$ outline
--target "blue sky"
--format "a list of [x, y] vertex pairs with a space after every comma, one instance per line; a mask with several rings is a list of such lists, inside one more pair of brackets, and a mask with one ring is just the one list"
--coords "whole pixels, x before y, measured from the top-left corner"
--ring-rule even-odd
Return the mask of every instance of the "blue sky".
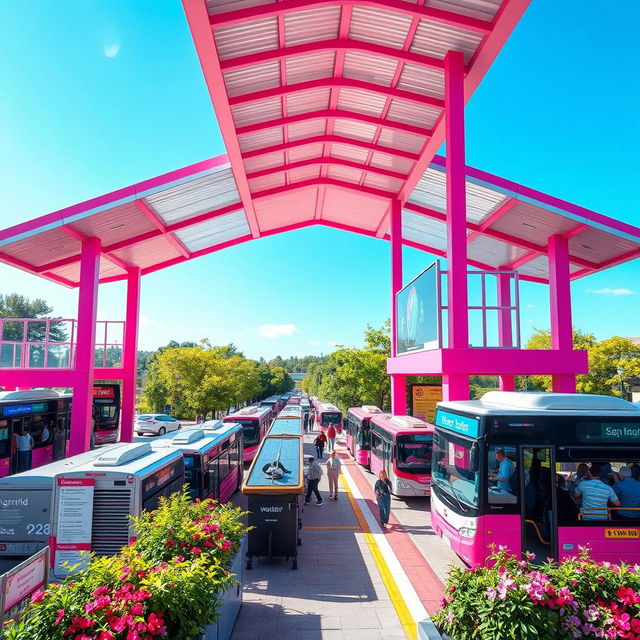
[[[224, 150], [179, 0], [106, 0], [89, 3], [44, 0], [37, 3], [0, 3], [0, 22], [4, 26], [0, 62], [3, 91], [0, 101], [0, 227], [4, 227], [223, 152]], [[640, 88], [636, 80], [639, 63], [640, 4], [633, 0], [604, 3], [598, 0], [535, 0], [467, 107], [467, 163], [633, 224], [640, 224], [639, 199]], [[388, 243], [324, 228], [312, 228], [255, 241], [143, 278], [140, 347], [149, 349], [168, 341], [209, 338], [215, 343], [234, 342], [251, 357], [329, 352], [335, 344], [359, 344], [365, 323], [380, 325], [389, 314]], [[573, 283], [574, 325], [598, 335], [640, 336], [640, 260]], [[75, 317], [77, 294], [5, 266], [0, 266], [1, 292], [15, 291], [48, 299], [60, 315]], [[522, 334], [549, 326], [546, 287], [528, 284], [522, 286]], [[99, 313], [102, 319], [123, 319], [123, 286], [115, 284], [100, 287]], [[429, 255], [405, 248], [405, 275], [407, 280], [432, 262]]]

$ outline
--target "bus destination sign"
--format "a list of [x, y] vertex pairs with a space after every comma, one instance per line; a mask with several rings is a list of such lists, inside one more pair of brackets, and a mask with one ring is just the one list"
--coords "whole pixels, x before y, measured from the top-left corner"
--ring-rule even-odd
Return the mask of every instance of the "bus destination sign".
[[640, 423], [606, 422], [590, 422], [576, 424], [577, 435], [577, 439], [582, 442], [622, 442], [627, 443], [640, 442]]
[[459, 415], [447, 412], [448, 411], [438, 410], [436, 416], [436, 425], [462, 434], [467, 436], [476, 437], [478, 436], [478, 426], [479, 422], [477, 419], [466, 416]]
[[25, 415], [31, 413], [45, 412], [47, 407], [47, 403], [36, 403], [32, 404], [11, 405], [3, 407], [3, 416], [7, 417], [12, 416]]

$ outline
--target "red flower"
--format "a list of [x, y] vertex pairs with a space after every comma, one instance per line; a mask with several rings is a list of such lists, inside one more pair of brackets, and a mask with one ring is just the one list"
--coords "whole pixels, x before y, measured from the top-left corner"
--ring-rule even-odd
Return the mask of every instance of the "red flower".
[[107, 631], [102, 631], [98, 636], [97, 640], [113, 640], [114, 636], [111, 632]]
[[134, 604], [131, 609], [131, 614], [135, 616], [139, 616], [142, 615], [143, 611], [143, 607], [142, 603], [138, 602], [139, 603]]
[[201, 553], [201, 549], [198, 547], [195, 546], [191, 548], [191, 552], [196, 555], [198, 555]]
[[231, 549], [232, 545], [232, 542], [229, 540], [225, 540], [222, 544], [221, 546], [223, 550], [227, 551]]
[[107, 586], [101, 586], [93, 591], [93, 596], [97, 597], [106, 594], [109, 590]]
[[40, 589], [35, 592], [31, 598], [31, 603], [38, 603], [42, 601], [45, 594], [45, 590]]
[[57, 615], [56, 619], [54, 623], [56, 625], [60, 624], [64, 616], [65, 612], [65, 610], [63, 609], [59, 609], [57, 613]]
[[165, 543], [165, 547], [171, 547], [175, 546], [175, 541], [171, 540], [167, 540]]

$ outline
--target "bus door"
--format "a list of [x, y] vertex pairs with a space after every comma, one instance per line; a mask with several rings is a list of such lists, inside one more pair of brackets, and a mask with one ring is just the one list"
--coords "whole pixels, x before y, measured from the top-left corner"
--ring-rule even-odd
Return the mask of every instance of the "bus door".
[[11, 452], [10, 461], [10, 473], [13, 474], [19, 471], [18, 437], [22, 434], [23, 426], [23, 418], [13, 418], [9, 420], [9, 432]]
[[520, 448], [519, 481], [519, 490], [521, 510], [522, 550], [534, 553], [541, 563], [548, 557], [557, 557], [557, 502], [554, 451], [552, 447], [545, 446], [525, 445]]

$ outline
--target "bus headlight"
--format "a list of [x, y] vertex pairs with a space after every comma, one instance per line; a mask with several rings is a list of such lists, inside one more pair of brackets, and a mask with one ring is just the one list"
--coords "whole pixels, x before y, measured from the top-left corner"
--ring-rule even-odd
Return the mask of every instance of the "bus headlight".
[[476, 523], [472, 521], [467, 521], [464, 526], [460, 528], [459, 533], [460, 536], [465, 538], [470, 539], [474, 538], [477, 530]]

